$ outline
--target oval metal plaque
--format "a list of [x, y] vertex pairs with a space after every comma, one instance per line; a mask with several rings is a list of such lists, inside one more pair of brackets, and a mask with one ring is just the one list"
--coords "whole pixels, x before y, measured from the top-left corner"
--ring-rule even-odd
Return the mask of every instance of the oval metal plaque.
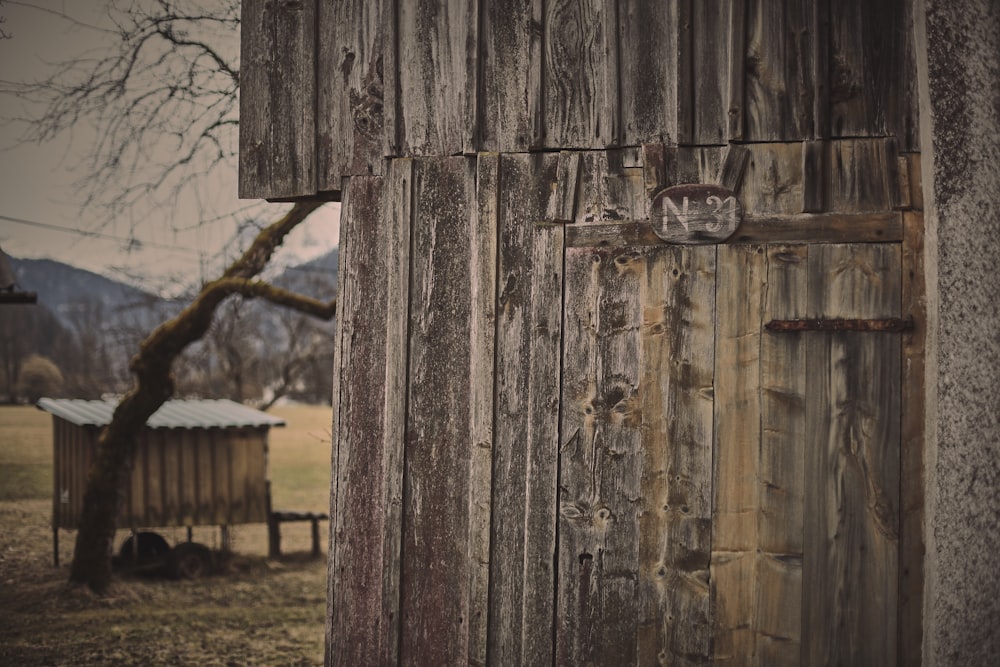
[[656, 194], [652, 200], [650, 223], [657, 236], [667, 242], [676, 244], [697, 245], [721, 243], [734, 234], [742, 220], [743, 214], [742, 206], [733, 192], [719, 185], [699, 184], [687, 184], [670, 187]]

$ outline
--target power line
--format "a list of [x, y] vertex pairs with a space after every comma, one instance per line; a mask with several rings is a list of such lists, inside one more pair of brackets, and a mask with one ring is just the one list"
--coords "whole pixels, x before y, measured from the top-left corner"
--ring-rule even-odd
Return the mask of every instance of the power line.
[[204, 251], [186, 247], [145, 241], [139, 239], [119, 236], [100, 232], [85, 230], [36, 221], [23, 219], [0, 214], [0, 220], [60, 232], [73, 234], [84, 237], [118, 241], [143, 247], [191, 253], [200, 257]]

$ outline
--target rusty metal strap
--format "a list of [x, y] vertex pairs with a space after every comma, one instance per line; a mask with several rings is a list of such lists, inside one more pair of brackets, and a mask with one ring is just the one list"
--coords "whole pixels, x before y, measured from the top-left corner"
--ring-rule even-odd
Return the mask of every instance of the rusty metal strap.
[[877, 332], [898, 333], [913, 330], [914, 324], [912, 318], [888, 318], [884, 319], [807, 319], [773, 320], [765, 324], [766, 330], [774, 332], [831, 331]]

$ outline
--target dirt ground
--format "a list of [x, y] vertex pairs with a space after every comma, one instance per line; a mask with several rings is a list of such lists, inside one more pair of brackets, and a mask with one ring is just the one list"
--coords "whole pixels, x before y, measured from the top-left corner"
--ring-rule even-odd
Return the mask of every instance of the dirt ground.
[[[76, 532], [60, 530], [60, 567], [54, 567], [51, 522], [51, 448], [46, 415], [45, 430], [16, 426], [16, 418], [38, 419], [32, 412], [8, 408], [0, 410], [0, 520], [0, 666], [197, 665], [223, 666], [264, 665], [322, 665], [326, 590], [326, 525], [321, 530], [322, 557], [312, 559], [310, 523], [282, 524], [282, 559], [268, 560], [265, 524], [231, 527], [232, 554], [217, 573], [198, 580], [176, 580], [117, 574], [107, 596], [98, 597], [84, 587], [68, 585], [68, 574]], [[328, 494], [329, 412], [302, 409], [281, 415], [289, 419], [289, 429], [275, 429], [272, 438], [272, 478], [276, 477], [278, 508], [319, 511]], [[216, 549], [222, 545], [217, 528], [195, 528], [194, 540]], [[172, 545], [186, 539], [185, 529], [159, 529]], [[115, 543], [117, 548], [128, 534], [120, 530]], [[29, 447], [34, 433], [42, 443]]]

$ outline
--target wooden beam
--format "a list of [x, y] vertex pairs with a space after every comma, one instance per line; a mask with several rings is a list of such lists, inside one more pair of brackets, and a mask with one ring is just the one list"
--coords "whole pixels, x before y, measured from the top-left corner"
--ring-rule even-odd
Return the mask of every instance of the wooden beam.
[[[840, 214], [836, 213], [746, 216], [734, 235], [727, 240], [726, 244], [750, 244], [773, 243], [796, 244], [841, 243], [875, 243], [898, 242], [903, 238], [902, 215], [899, 211], [873, 214]], [[567, 227], [567, 245], [572, 247], [593, 246], [610, 247], [658, 245], [662, 243], [647, 221], [630, 220], [617, 223]]]

